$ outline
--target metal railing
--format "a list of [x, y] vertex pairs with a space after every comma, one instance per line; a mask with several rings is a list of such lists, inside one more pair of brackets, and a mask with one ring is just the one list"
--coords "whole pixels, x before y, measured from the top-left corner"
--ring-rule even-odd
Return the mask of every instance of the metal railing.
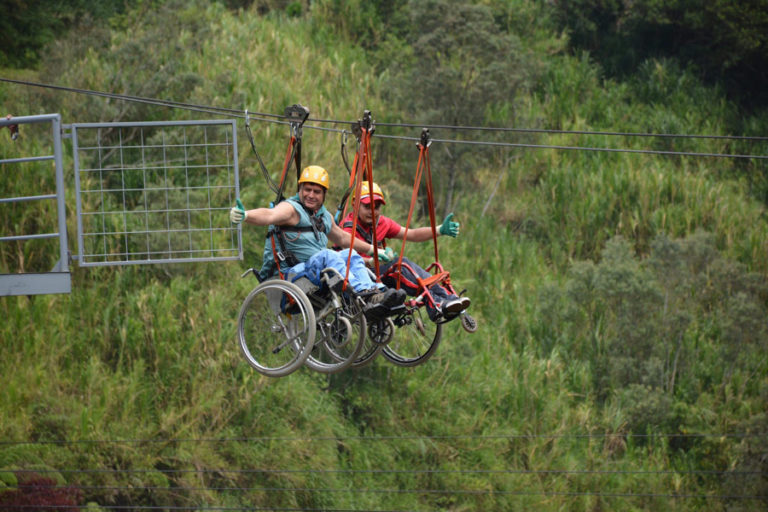
[[57, 231], [45, 233], [19, 233], [0, 236], [0, 243], [25, 242], [35, 240], [58, 239], [59, 253], [59, 260], [50, 272], [25, 272], [0, 274], [0, 295], [30, 295], [54, 293], [71, 293], [71, 278], [69, 270], [69, 259], [66, 220], [62, 150], [61, 119], [59, 114], [47, 114], [0, 119], [0, 127], [19, 126], [19, 132], [23, 130], [22, 126], [28, 124], [51, 123], [51, 154], [35, 155], [13, 158], [0, 159], [1, 172], [9, 172], [10, 168], [23, 163], [53, 161], [55, 171], [56, 193], [30, 196], [12, 197], [0, 197], [0, 204], [56, 200], [57, 208]]
[[[0, 155], [0, 172], [4, 172], [5, 197], [0, 197], [0, 206], [12, 209], [23, 203], [56, 200], [57, 231], [48, 232], [0, 233], [0, 242], [20, 245], [2, 252], [0, 283], [0, 295], [29, 295], [72, 292], [66, 223], [65, 178], [63, 170], [62, 139], [70, 137], [72, 141], [77, 222], [78, 253], [71, 257], [81, 266], [95, 266], [217, 261], [243, 259], [241, 228], [230, 224], [228, 210], [239, 195], [239, 185], [236, 125], [234, 120], [183, 121], [123, 123], [81, 123], [62, 126], [60, 114], [0, 118], [0, 127], [14, 127], [13, 134], [35, 143], [5, 147]], [[59, 261], [49, 272], [29, 272], [25, 260], [25, 252], [34, 252], [38, 261], [52, 261], [45, 254], [51, 247], [29, 249], [26, 245], [51, 239], [58, 239]], [[55, 170], [56, 193], [37, 192], [33, 195], [12, 194], [13, 189], [28, 190], [48, 171], [41, 164], [51, 161]], [[51, 153], [22, 155], [47, 144], [39, 128], [31, 136], [24, 126], [32, 123], [51, 123]], [[5, 223], [12, 231], [24, 226], [44, 225], [52, 215], [36, 210], [33, 222]], [[14, 211], [7, 219], [24, 218], [29, 221], [30, 216]], [[20, 143], [15, 136], [10, 143]]]

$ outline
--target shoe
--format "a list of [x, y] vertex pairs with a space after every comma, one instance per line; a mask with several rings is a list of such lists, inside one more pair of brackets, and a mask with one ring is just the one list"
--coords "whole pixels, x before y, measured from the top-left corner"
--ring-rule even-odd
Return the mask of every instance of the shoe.
[[367, 320], [372, 321], [377, 321], [387, 317], [388, 308], [384, 304], [386, 292], [378, 289], [372, 289], [357, 293], [358, 296], [362, 297], [365, 302], [363, 312]]
[[471, 303], [470, 299], [466, 297], [454, 297], [446, 300], [442, 303], [440, 307], [441, 311], [444, 315], [456, 315], [468, 308]]
[[395, 293], [392, 293], [390, 297], [385, 303], [389, 308], [393, 308], [397, 307], [402, 306], [405, 301], [407, 297], [407, 292], [403, 289], [390, 289]]
[[389, 288], [385, 290], [380, 290], [376, 293], [370, 296], [366, 301], [368, 305], [372, 306], [380, 304], [387, 308], [391, 308], [401, 304], [405, 301], [406, 295], [406, 290]]

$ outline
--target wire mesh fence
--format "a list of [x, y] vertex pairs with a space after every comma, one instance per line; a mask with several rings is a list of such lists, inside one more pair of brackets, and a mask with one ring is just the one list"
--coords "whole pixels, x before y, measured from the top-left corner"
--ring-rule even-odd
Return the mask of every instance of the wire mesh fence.
[[76, 184], [78, 235], [78, 263], [82, 266], [140, 264], [237, 259], [241, 257], [240, 230], [228, 223], [227, 212], [239, 193], [238, 179], [236, 127], [234, 120], [164, 122], [73, 124], [72, 131]]

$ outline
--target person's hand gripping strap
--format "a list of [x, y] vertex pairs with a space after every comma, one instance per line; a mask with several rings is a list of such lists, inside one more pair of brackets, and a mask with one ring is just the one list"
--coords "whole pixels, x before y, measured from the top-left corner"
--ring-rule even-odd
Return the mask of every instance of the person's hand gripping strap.
[[460, 223], [452, 221], [454, 213], [449, 213], [445, 218], [442, 224], [438, 228], [438, 232], [442, 235], [446, 235], [455, 238], [458, 236], [460, 229]]
[[244, 207], [240, 199], [238, 197], [236, 200], [236, 206], [232, 207], [230, 211], [230, 220], [232, 224], [239, 224], [243, 222], [247, 219], [247, 212]]

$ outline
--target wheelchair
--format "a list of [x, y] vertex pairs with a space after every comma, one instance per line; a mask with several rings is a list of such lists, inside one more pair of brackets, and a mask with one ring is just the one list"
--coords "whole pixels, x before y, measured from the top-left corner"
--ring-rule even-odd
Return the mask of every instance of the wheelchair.
[[[368, 336], [360, 356], [351, 367], [360, 367], [368, 365], [380, 354], [391, 363], [397, 366], [408, 367], [418, 366], [431, 358], [436, 351], [442, 339], [443, 325], [454, 317], [431, 319], [427, 313], [427, 305], [434, 306], [435, 302], [428, 288], [435, 282], [447, 288], [451, 294], [457, 295], [450, 282], [449, 275], [439, 263], [433, 263], [427, 270], [437, 272], [430, 279], [417, 279], [416, 283], [408, 282], [409, 286], [418, 290], [416, 295], [407, 299], [401, 308], [396, 309], [389, 318], [368, 322]], [[477, 331], [477, 322], [464, 310], [459, 315], [462, 327], [469, 333]], [[384, 276], [397, 280], [399, 273], [393, 266]], [[412, 276], [416, 274], [405, 262], [402, 267], [408, 267]], [[406, 278], [400, 274], [400, 279]], [[370, 276], [375, 279], [373, 272]]]
[[[292, 281], [275, 277], [262, 282], [251, 291], [242, 304], [238, 317], [238, 340], [241, 351], [249, 365], [262, 374], [271, 377], [282, 377], [290, 374], [303, 365], [321, 373], [335, 373], [344, 370], [357, 362], [364, 348], [367, 332], [363, 301], [360, 297], [340, 292], [339, 283], [343, 282], [343, 278], [335, 269], [329, 268], [321, 271], [321, 285], [317, 286], [305, 277]], [[241, 277], [257, 273], [256, 269], [249, 269]]]

